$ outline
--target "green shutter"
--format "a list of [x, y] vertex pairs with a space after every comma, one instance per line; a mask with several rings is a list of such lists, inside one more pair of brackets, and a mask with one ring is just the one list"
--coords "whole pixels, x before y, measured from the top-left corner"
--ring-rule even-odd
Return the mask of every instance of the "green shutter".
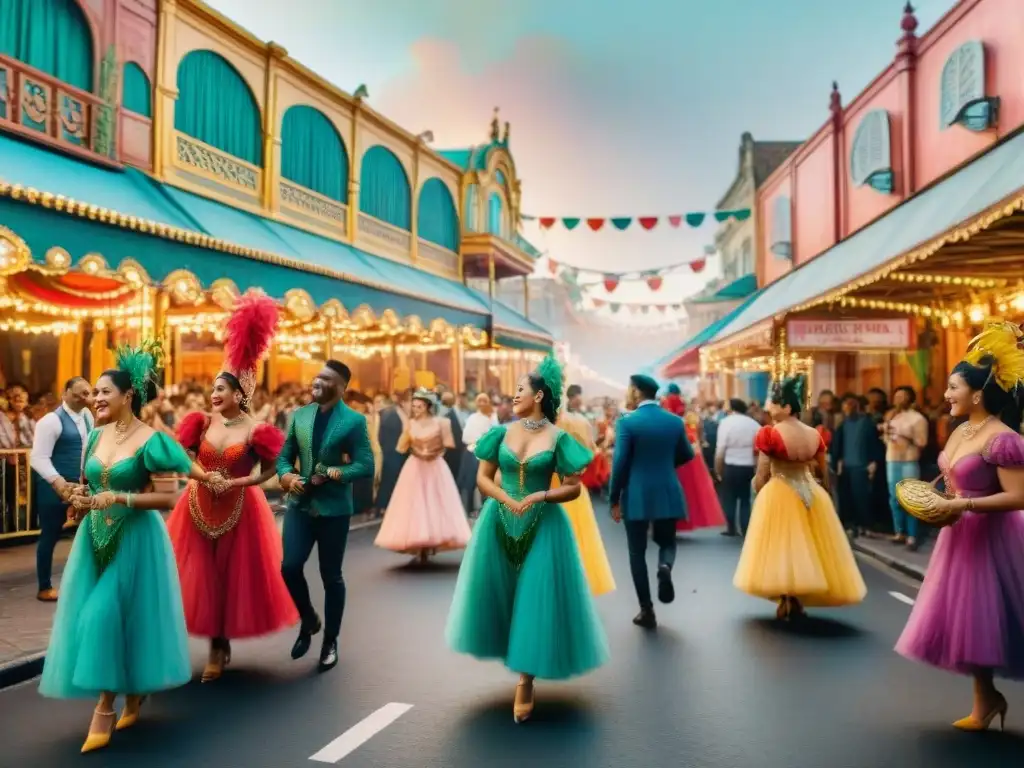
[[281, 134], [281, 176], [286, 179], [338, 202], [348, 203], [349, 162], [345, 146], [335, 127], [325, 115], [313, 107], [302, 105], [297, 105], [288, 109], [284, 115]]
[[459, 235], [459, 224], [458, 215], [450, 192], [446, 184], [438, 178], [430, 178], [424, 184], [419, 194], [417, 232], [419, 237], [453, 251], [458, 251]]
[[363, 155], [361, 163], [359, 205], [361, 211], [380, 220], [406, 231], [411, 231], [411, 191], [408, 179], [400, 161], [391, 151], [380, 145], [373, 146]]
[[126, 110], [148, 118], [152, 118], [152, 98], [150, 84], [148, 77], [139, 65], [133, 62], [129, 62], [124, 65], [123, 72], [123, 78], [122, 107]]
[[0, 53], [12, 57], [79, 89], [92, 93], [94, 85], [94, 57], [91, 30], [76, 0], [0, 0]]

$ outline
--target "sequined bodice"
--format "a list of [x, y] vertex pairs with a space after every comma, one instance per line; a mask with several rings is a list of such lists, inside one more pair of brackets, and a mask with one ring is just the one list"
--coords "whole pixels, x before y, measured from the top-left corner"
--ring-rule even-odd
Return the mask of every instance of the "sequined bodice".
[[810, 468], [809, 464], [805, 462], [795, 462], [773, 458], [771, 462], [771, 476], [783, 481], [793, 489], [807, 508], [811, 508], [813, 500], [813, 488], [816, 482]]
[[425, 455], [435, 456], [444, 452], [442, 429], [439, 421], [432, 419], [426, 426], [415, 424], [410, 428], [410, 435], [414, 452], [419, 455]]
[[499, 458], [502, 487], [513, 499], [519, 500], [532, 493], [550, 488], [551, 479], [555, 469], [555, 452], [553, 448], [541, 451], [521, 461], [509, 447], [502, 443]]
[[[198, 530], [208, 538], [215, 539], [230, 531], [240, 519], [245, 497], [245, 488], [231, 488], [219, 494], [215, 494], [204, 485], [191, 481], [187, 490], [190, 516]], [[216, 471], [228, 478], [245, 477], [251, 474], [257, 458], [247, 443], [232, 444], [219, 451], [205, 438], [200, 445], [197, 458], [200, 465], [208, 471]]]
[[951, 466], [947, 455], [942, 451], [938, 461], [943, 477], [947, 492], [966, 497], [980, 497], [999, 492], [1001, 488], [997, 473], [997, 466], [986, 461], [981, 453], [966, 454], [958, 458], [955, 463]]
[[208, 471], [219, 471], [223, 476], [235, 478], [249, 476], [256, 462], [256, 457], [248, 444], [242, 443], [229, 445], [220, 451], [208, 441], [204, 439], [200, 445], [197, 457], [199, 464]]

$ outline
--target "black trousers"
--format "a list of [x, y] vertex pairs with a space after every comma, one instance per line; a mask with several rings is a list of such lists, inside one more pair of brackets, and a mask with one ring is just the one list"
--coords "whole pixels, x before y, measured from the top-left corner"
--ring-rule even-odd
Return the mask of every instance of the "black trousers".
[[648, 533], [658, 547], [658, 564], [668, 566], [671, 570], [676, 558], [676, 519], [660, 519], [656, 520], [623, 520], [626, 532], [631, 575], [641, 608], [652, 608], [651, 588], [646, 559], [646, 552], [648, 544]]
[[47, 590], [52, 588], [52, 566], [54, 549], [61, 536], [67, 517], [67, 504], [59, 501], [55, 503], [41, 500], [36, 504], [40, 529], [40, 534], [37, 542], [36, 559], [37, 578], [39, 591]]
[[861, 528], [868, 529], [871, 524], [871, 505], [873, 484], [869, 479], [867, 467], [852, 467], [844, 464], [842, 473], [839, 477], [840, 495], [840, 517], [845, 527], [849, 530]]
[[304, 567], [315, 543], [318, 551], [319, 570], [325, 593], [324, 620], [325, 640], [336, 640], [339, 634], [346, 600], [346, 590], [342, 569], [351, 520], [351, 516], [313, 516], [303, 511], [289, 509], [285, 516], [283, 539], [284, 560], [282, 566], [282, 575], [304, 625], [308, 627], [316, 622], [316, 613], [311, 602], [308, 585], [304, 575]]
[[719, 487], [719, 497], [726, 520], [727, 530], [729, 534], [745, 533], [749, 526], [751, 511], [752, 482], [755, 475], [755, 467], [725, 464], [723, 471], [722, 481]]

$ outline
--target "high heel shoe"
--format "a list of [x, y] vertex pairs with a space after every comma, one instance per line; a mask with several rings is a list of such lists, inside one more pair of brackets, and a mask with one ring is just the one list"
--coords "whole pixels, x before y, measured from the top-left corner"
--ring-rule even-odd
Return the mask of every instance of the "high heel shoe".
[[223, 642], [222, 650], [223, 652], [223, 664], [226, 668], [231, 662], [231, 646], [229, 640], [225, 639]]
[[[112, 710], [108, 712], [102, 712], [98, 709], [95, 709], [93, 715], [93, 721], [90, 725], [90, 729], [81, 749], [81, 753], [83, 754], [104, 748], [109, 744], [115, 729], [115, 712]], [[101, 725], [104, 721], [108, 724], [104, 731], [94, 731], [93, 726], [97, 724], [98, 718]]]
[[982, 718], [977, 718], [973, 715], [970, 715], [954, 722], [953, 727], [963, 731], [978, 732], [988, 730], [993, 720], [998, 715], [1000, 719], [1000, 729], [1002, 732], [1005, 728], [1005, 720], [1008, 709], [1008, 704], [1004, 697], [1000, 696], [999, 703]]
[[[147, 697], [145, 696], [128, 696], [120, 717], [115, 726], [115, 730], [121, 731], [130, 728], [138, 722], [141, 708]], [[134, 701], [134, 707], [131, 705]]]
[[225, 664], [224, 651], [218, 647], [213, 647], [211, 650], [207, 664], [205, 666], [201, 676], [201, 683], [207, 683], [219, 679], [222, 675]]
[[[514, 718], [515, 723], [520, 724], [529, 719], [532, 714], [534, 708], [535, 694], [534, 686], [532, 681], [528, 683], [522, 681], [517, 684], [513, 710]], [[529, 697], [526, 701], [526, 696], [524, 692], [529, 687]]]

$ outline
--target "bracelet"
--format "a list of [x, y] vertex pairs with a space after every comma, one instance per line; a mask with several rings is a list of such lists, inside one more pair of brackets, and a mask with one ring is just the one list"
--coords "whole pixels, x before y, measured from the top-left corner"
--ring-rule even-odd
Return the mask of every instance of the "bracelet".
[[133, 493], [129, 491], [126, 495], [125, 506], [132, 509], [132, 501]]
[[546, 503], [548, 499], [548, 496], [549, 490], [545, 490], [543, 496], [543, 501]]
[[974, 500], [973, 498], [967, 498], [966, 501], [965, 510], [969, 511], [973, 511], [975, 507]]

